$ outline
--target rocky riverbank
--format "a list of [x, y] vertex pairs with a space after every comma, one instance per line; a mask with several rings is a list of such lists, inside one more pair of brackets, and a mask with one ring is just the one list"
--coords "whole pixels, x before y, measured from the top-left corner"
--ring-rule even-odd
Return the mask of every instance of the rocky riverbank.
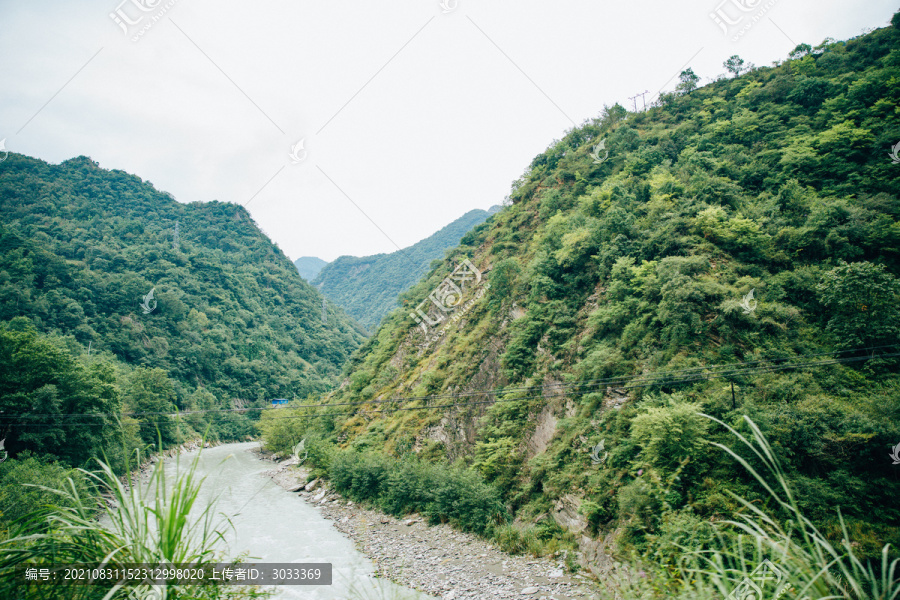
[[378, 511], [356, 505], [317, 480], [306, 483], [309, 471], [297, 465], [296, 459], [286, 459], [265, 473], [284, 489], [301, 495], [305, 501], [313, 505], [342, 532], [353, 540], [359, 550], [375, 563], [377, 574], [398, 584], [448, 600], [518, 599], [531, 598], [538, 600], [580, 600], [598, 598], [600, 589], [597, 583], [581, 575], [567, 573], [559, 557], [536, 558], [508, 555], [478, 536], [457, 531], [445, 524], [430, 527], [418, 514], [398, 519]]

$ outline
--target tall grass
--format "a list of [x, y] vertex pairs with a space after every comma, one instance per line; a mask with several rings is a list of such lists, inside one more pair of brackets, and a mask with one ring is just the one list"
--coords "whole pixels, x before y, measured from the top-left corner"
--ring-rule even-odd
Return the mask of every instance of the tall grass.
[[197, 478], [198, 454], [185, 469], [181, 469], [180, 458], [176, 458], [176, 475], [172, 481], [167, 481], [163, 461], [159, 459], [150, 471], [148, 481], [129, 485], [121, 482], [108, 463], [98, 460], [99, 470], [95, 472], [82, 471], [110, 507], [104, 510], [97, 505], [98, 496], [85, 496], [70, 478], [63, 489], [41, 488], [57, 496], [60, 502], [38, 508], [14, 524], [10, 531], [10, 538], [0, 544], [0, 598], [36, 600], [63, 598], [67, 600], [129, 598], [160, 600], [172, 600], [184, 598], [211, 599], [257, 597], [267, 595], [247, 587], [222, 588], [218, 586], [157, 586], [150, 581], [138, 586], [123, 587], [117, 584], [107, 588], [79, 585], [33, 585], [25, 589], [22, 580], [12, 575], [15, 567], [54, 567], [66, 564], [114, 564], [137, 563], [152, 565], [191, 563], [201, 566], [224, 561], [216, 547], [232, 524], [226, 518], [215, 513], [215, 503], [197, 504], [202, 479]]
[[[842, 539], [834, 544], [803, 514], [781, 466], [764, 435], [751, 419], [743, 417], [752, 434], [751, 440], [718, 419], [704, 415], [723, 426], [754, 454], [764, 468], [762, 474], [746, 459], [725, 445], [713, 443], [740, 463], [768, 492], [771, 508], [767, 510], [735, 494], [731, 494], [744, 508], [735, 518], [718, 524], [716, 549], [710, 550], [684, 549], [684, 554], [677, 569], [663, 578], [649, 578], [624, 575], [617, 576], [611, 587], [610, 597], [626, 600], [665, 598], [700, 600], [726, 599], [752, 600], [815, 600], [836, 599], [859, 600], [900, 600], [900, 559], [890, 557], [897, 552], [885, 544], [878, 561], [864, 562], [855, 555], [852, 541], [842, 518]], [[768, 579], [762, 576], [764, 564], [772, 566]]]

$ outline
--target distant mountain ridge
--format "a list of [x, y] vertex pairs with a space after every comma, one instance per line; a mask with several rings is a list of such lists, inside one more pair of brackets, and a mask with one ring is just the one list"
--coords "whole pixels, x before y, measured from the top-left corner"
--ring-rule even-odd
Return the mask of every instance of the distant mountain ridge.
[[362, 257], [342, 256], [325, 266], [312, 281], [322, 294], [337, 304], [360, 323], [370, 329], [374, 329], [386, 315], [398, 306], [397, 299], [400, 294], [409, 289], [427, 272], [433, 260], [443, 259], [446, 251], [456, 246], [466, 233], [485, 222], [491, 215], [499, 211], [500, 206], [493, 206], [488, 211], [477, 209], [470, 211], [429, 237], [397, 252]]
[[320, 258], [305, 256], [297, 259], [294, 264], [301, 276], [308, 282], [312, 281], [328, 263]]

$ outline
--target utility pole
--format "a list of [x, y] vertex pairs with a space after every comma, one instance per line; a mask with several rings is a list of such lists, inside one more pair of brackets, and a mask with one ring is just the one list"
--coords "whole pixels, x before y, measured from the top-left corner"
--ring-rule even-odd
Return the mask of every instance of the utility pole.
[[637, 112], [636, 103], [636, 98], [641, 94], [638, 94], [636, 95], [628, 98], [633, 101], [634, 110], [635, 114]]
[[322, 321], [324, 324], [328, 324], [327, 323], [326, 301], [323, 297], [322, 304]]
[[733, 382], [731, 382], [732, 405], [732, 409], [736, 409], [736, 404], [734, 386]]
[[643, 105], [643, 110], [646, 110], [646, 101], [644, 96], [650, 92], [646, 89], [645, 92], [637, 94], [634, 96], [628, 98], [633, 101], [634, 112], [637, 112], [636, 99], [639, 95], [642, 99]]
[[640, 94], [642, 98], [643, 106], [643, 110], [646, 110], [646, 101], [644, 97], [645, 95], [649, 93], [649, 91], [648, 90], [644, 90], [646, 91]]
[[176, 220], [174, 231], [173, 240], [173, 251], [178, 251], [179, 235], [179, 222]]

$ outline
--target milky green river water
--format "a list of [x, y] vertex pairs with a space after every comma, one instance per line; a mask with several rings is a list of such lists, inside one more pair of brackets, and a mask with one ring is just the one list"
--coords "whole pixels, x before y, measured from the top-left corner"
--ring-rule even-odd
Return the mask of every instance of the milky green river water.
[[[356, 550], [352, 542], [332, 526], [318, 511], [295, 494], [283, 490], [262, 473], [273, 468], [273, 463], [261, 460], [251, 450], [257, 446], [256, 441], [222, 446], [202, 450], [197, 475], [207, 477], [201, 488], [198, 505], [217, 497], [217, 512], [227, 515], [235, 526], [227, 533], [228, 553], [231, 558], [247, 551], [258, 562], [294, 563], [307, 562], [329, 562], [333, 564], [333, 584], [329, 586], [279, 586], [276, 598], [283, 599], [410, 599], [423, 600], [431, 597], [372, 577], [373, 564]], [[196, 456], [196, 452], [181, 455], [182, 469]], [[166, 463], [167, 474], [174, 474], [175, 462], [171, 459]]]

